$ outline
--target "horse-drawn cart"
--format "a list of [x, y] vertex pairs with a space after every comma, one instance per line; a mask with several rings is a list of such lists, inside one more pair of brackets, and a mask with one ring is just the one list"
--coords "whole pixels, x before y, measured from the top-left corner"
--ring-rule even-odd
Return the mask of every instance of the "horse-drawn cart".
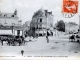
[[74, 34], [69, 37], [69, 41], [75, 41], [80, 42], [80, 36], [78, 34]]
[[24, 38], [22, 36], [18, 37], [10, 34], [0, 34], [0, 39], [2, 46], [4, 43], [2, 42], [6, 42], [8, 46], [9, 44], [9, 46], [12, 45], [16, 45], [16, 42], [19, 46], [23, 43], [25, 43]]

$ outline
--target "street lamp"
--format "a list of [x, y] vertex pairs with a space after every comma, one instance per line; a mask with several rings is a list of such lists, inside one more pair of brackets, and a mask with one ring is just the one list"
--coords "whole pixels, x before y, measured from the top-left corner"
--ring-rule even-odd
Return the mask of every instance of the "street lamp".
[[5, 19], [5, 24], [4, 22], [5, 26], [7, 26], [7, 23]]
[[12, 33], [13, 35], [13, 31], [15, 23], [12, 23]]

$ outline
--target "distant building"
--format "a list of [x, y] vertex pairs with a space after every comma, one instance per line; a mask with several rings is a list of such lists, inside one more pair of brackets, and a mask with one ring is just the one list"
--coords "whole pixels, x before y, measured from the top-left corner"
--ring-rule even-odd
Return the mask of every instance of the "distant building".
[[42, 8], [40, 9], [34, 13], [34, 14], [32, 18], [31, 24], [30, 25], [31, 29], [35, 29], [37, 31], [35, 32], [42, 33], [42, 36], [46, 31], [46, 29], [51, 30], [49, 29], [53, 28], [53, 18], [52, 11], [50, 12], [47, 11], [49, 10], [43, 10]]
[[69, 33], [74, 33], [78, 32], [79, 26], [79, 25], [73, 22], [68, 22], [70, 23], [65, 23], [65, 32], [67, 33], [71, 32]]
[[[8, 30], [13, 31], [11, 32], [15, 35], [16, 34], [17, 36], [18, 32], [20, 32], [18, 33], [22, 32], [22, 20], [19, 20], [19, 17], [17, 15], [17, 10], [15, 10], [14, 13], [5, 13], [0, 11], [0, 30]], [[23, 33], [19, 34], [22, 35], [22, 34]]]
[[30, 30], [30, 21], [26, 21], [23, 25], [24, 30], [23, 28], [23, 33], [26, 37], [28, 30]]

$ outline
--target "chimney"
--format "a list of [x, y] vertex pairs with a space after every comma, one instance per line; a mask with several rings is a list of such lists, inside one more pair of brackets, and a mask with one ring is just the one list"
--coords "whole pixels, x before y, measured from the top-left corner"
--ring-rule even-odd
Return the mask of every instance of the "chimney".
[[15, 9], [14, 14], [15, 15], [17, 15], [17, 9]]

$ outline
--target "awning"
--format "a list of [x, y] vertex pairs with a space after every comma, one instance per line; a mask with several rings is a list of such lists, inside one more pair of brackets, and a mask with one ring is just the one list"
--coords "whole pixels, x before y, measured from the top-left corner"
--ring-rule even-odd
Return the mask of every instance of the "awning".
[[0, 34], [12, 34], [12, 30], [0, 30]]

